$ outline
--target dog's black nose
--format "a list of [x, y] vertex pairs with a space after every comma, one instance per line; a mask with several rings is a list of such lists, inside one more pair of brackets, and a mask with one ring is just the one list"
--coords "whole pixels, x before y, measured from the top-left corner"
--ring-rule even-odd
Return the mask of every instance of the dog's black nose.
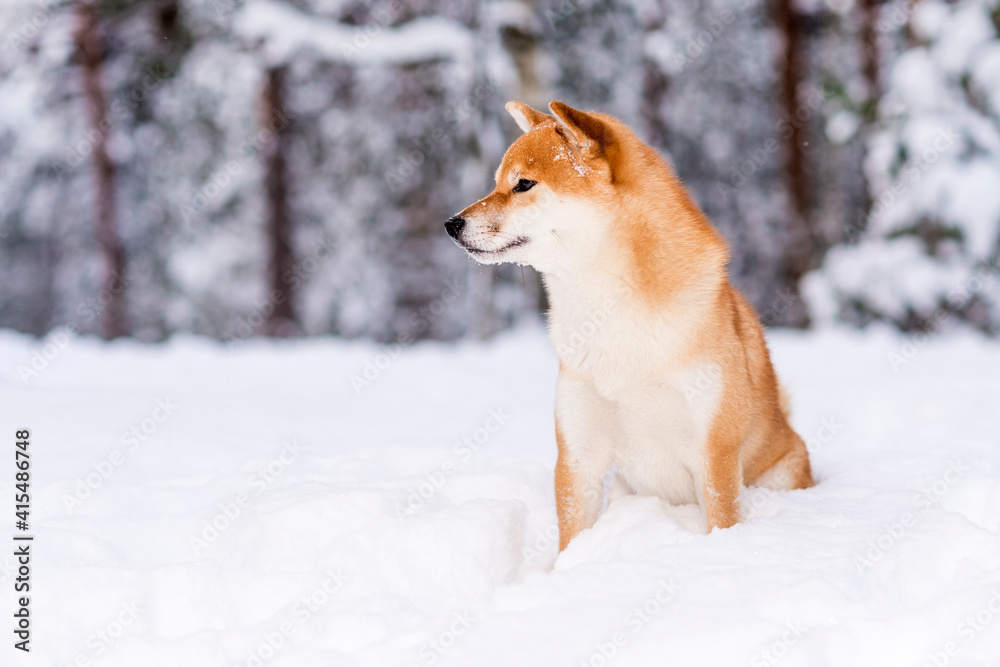
[[458, 236], [465, 224], [464, 218], [456, 215], [446, 221], [445, 226], [447, 232], [452, 238], [457, 239]]

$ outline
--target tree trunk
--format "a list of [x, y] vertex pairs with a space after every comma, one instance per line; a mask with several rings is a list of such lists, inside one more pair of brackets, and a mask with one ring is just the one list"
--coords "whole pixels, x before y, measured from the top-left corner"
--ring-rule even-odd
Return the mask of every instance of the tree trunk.
[[287, 156], [289, 137], [287, 131], [290, 120], [284, 101], [284, 83], [286, 68], [277, 67], [267, 70], [263, 94], [263, 129], [274, 133], [265, 144], [263, 151], [266, 173], [266, 189], [268, 204], [268, 217], [267, 232], [269, 249], [268, 286], [273, 308], [268, 316], [266, 327], [266, 335], [283, 337], [293, 335], [297, 330], [295, 310], [293, 303], [294, 294], [283, 278], [287, 272], [294, 269], [294, 255], [292, 245], [292, 227], [289, 214], [288, 198]]
[[98, 302], [102, 305], [102, 335], [109, 340], [127, 334], [124, 307], [126, 281], [125, 272], [125, 252], [118, 233], [115, 193], [116, 168], [107, 151], [109, 121], [107, 100], [101, 85], [101, 76], [105, 44], [100, 32], [98, 8], [93, 1], [78, 2], [75, 40], [82, 71], [83, 84], [94, 138], [93, 152], [96, 180], [95, 207], [95, 233], [104, 261], [104, 274]]
[[859, 41], [860, 41], [862, 74], [866, 83], [867, 93], [867, 101], [864, 111], [864, 119], [866, 123], [871, 123], [876, 119], [877, 111], [877, 104], [881, 96], [880, 73], [880, 54], [879, 35], [876, 27], [879, 14], [878, 0], [861, 0], [859, 8], [860, 12]]
[[[879, 33], [876, 26], [879, 16], [879, 8], [877, 0], [860, 0], [858, 12], [859, 19], [858, 34], [862, 75], [866, 84], [866, 99], [862, 109], [862, 123], [859, 134], [861, 148], [860, 163], [862, 167], [867, 157], [868, 142], [873, 125], [877, 119], [879, 102], [881, 97]], [[870, 191], [865, 187], [859, 200], [860, 208], [856, 217], [848, 227], [847, 240], [854, 241], [867, 227], [867, 218], [871, 211], [872, 201]]]
[[801, 19], [794, 7], [794, 0], [776, 0], [775, 22], [784, 39], [784, 48], [781, 59], [781, 95], [783, 110], [785, 134], [786, 170], [791, 207], [787, 229], [787, 244], [784, 255], [785, 263], [782, 273], [783, 284], [794, 296], [794, 305], [786, 312], [783, 324], [803, 327], [808, 325], [808, 314], [799, 296], [799, 284], [802, 277], [811, 267], [812, 237], [809, 216], [808, 182], [806, 177], [804, 147], [806, 139], [803, 120], [800, 115], [799, 86], [804, 77]]

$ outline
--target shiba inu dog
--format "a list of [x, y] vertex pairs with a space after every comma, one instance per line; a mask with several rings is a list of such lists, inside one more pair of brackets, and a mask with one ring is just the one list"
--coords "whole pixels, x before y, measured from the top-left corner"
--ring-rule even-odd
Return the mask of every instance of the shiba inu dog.
[[739, 496], [743, 484], [797, 490], [813, 484], [806, 446], [788, 423], [787, 403], [776, 378], [757, 315], [728, 280], [726, 244], [659, 155], [614, 118], [552, 102], [549, 115], [512, 100], [506, 107], [524, 134], [511, 145], [495, 175], [496, 189], [444, 223], [448, 234], [477, 261], [488, 264], [510, 262], [534, 266], [541, 274], [552, 306], [548, 314], [550, 337], [560, 361], [555, 403], [557, 459], [554, 482], [562, 551], [579, 532], [593, 526], [604, 504], [604, 478], [613, 468], [618, 480], [638, 494], [655, 495], [675, 504], [699, 503], [708, 529], [732, 527], [740, 519]]

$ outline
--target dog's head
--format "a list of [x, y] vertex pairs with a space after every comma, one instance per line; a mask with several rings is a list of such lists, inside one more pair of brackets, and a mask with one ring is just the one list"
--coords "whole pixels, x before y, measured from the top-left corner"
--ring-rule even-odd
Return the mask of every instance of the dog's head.
[[496, 187], [491, 193], [447, 221], [444, 226], [456, 243], [478, 261], [487, 264], [510, 262], [530, 265], [542, 271], [554, 270], [572, 260], [579, 261], [597, 250], [602, 241], [615, 194], [612, 168], [616, 147], [617, 122], [605, 115], [578, 111], [556, 100], [550, 104], [551, 116], [513, 100], [505, 106], [524, 133], [508, 149], [495, 175]]

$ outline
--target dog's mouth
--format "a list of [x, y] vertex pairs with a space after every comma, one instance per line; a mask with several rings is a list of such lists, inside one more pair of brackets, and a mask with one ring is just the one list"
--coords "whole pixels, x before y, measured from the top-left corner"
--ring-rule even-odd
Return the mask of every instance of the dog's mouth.
[[496, 256], [516, 247], [523, 246], [529, 242], [528, 237], [519, 237], [507, 245], [494, 249], [483, 249], [467, 246], [463, 246], [466, 251], [477, 257], [485, 257]]

